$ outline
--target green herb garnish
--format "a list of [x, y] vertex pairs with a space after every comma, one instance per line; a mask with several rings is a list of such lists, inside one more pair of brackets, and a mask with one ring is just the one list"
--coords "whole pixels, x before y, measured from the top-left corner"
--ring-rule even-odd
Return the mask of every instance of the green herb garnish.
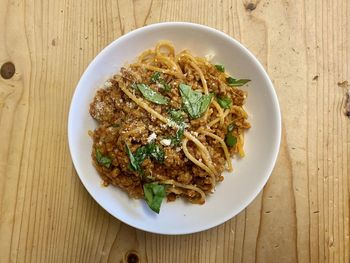
[[180, 84], [179, 86], [183, 104], [186, 111], [192, 119], [199, 118], [208, 108], [210, 103], [213, 96], [213, 94], [211, 94], [205, 95], [200, 92], [192, 90], [191, 86], [186, 85], [184, 84]]
[[111, 163], [111, 159], [109, 157], [105, 156], [103, 156], [99, 149], [96, 149], [96, 159], [99, 164], [107, 168], [110, 168]]
[[126, 143], [126, 151], [128, 155], [130, 161], [129, 166], [131, 169], [140, 173], [143, 173], [142, 168], [141, 166], [144, 160], [148, 158], [151, 158], [155, 160], [160, 163], [163, 163], [165, 158], [165, 153], [163, 149], [157, 144], [153, 141], [153, 142], [146, 144], [148, 145], [140, 146], [133, 154], [131, 151], [128, 145]]
[[132, 170], [136, 171], [141, 172], [141, 167], [140, 163], [135, 157], [132, 153], [128, 145], [129, 144], [125, 144], [126, 151], [128, 155], [129, 159], [130, 163], [129, 161], [129, 166]]
[[184, 120], [183, 115], [183, 111], [180, 110], [170, 109], [169, 108], [168, 112], [171, 120], [178, 124], [181, 124]]
[[148, 183], [143, 185], [145, 200], [149, 207], [155, 212], [159, 214], [162, 201], [166, 195], [166, 187], [163, 185], [159, 184], [156, 182], [152, 183]]
[[231, 98], [227, 97], [216, 97], [216, 99], [218, 103], [221, 107], [221, 108], [225, 109], [229, 109], [231, 107], [232, 103], [232, 102]]
[[227, 146], [232, 147], [236, 145], [237, 141], [237, 139], [232, 133], [233, 129], [237, 126], [233, 123], [232, 123], [230, 124], [229, 124], [227, 128], [227, 132], [225, 138], [225, 142]]
[[237, 138], [233, 135], [232, 134], [230, 131], [229, 133], [227, 133], [225, 137], [225, 141], [227, 145], [227, 146], [231, 147], [235, 146], [237, 142]]
[[151, 77], [150, 81], [153, 83], [157, 83], [160, 84], [161, 87], [165, 92], [169, 92], [171, 90], [171, 86], [168, 84], [166, 82], [161, 76], [161, 73], [159, 72], [154, 72]]
[[[161, 147], [153, 141], [145, 146], [142, 146], [137, 149], [137, 153], [139, 151], [143, 151], [144, 153], [142, 154], [146, 155], [146, 158], [149, 157], [155, 160], [160, 163], [162, 163], [164, 162], [165, 154], [163, 149], [161, 149]], [[143, 158], [142, 162], [144, 160]]]
[[182, 125], [179, 125], [177, 130], [175, 134], [175, 136], [171, 136], [167, 138], [171, 140], [171, 145], [173, 146], [177, 146], [181, 144], [184, 133], [184, 124], [180, 124]]
[[169, 112], [168, 110], [170, 120], [177, 124], [178, 128], [176, 132], [175, 136], [171, 136], [167, 138], [171, 140], [171, 145], [174, 146], [176, 146], [180, 144], [182, 140], [184, 133], [185, 126], [184, 119], [184, 115], [183, 117], [184, 112], [181, 110], [170, 109]]
[[161, 83], [163, 86], [163, 88], [165, 92], [169, 92], [171, 90], [171, 86], [169, 84], [165, 83]]
[[163, 105], [168, 103], [168, 99], [159, 93], [153, 90], [148, 86], [144, 84], [137, 84], [137, 87], [138, 89], [146, 99], [154, 103], [158, 104]]
[[235, 79], [231, 77], [227, 77], [229, 78], [226, 78], [226, 81], [229, 86], [236, 87], [242, 86], [248, 82], [252, 80], [246, 79]]
[[216, 64], [215, 67], [218, 71], [223, 72], [225, 72], [225, 68], [224, 65], [218, 64]]
[[153, 83], [157, 83], [159, 81], [161, 74], [160, 72], [154, 72], [151, 77], [150, 81]]

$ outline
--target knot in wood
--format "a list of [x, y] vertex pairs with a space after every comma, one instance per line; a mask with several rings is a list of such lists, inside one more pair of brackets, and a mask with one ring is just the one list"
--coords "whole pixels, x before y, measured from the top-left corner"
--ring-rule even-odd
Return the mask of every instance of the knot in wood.
[[134, 251], [131, 251], [127, 253], [126, 256], [126, 262], [129, 263], [139, 263], [140, 261], [138, 254]]
[[256, 9], [256, 4], [252, 2], [249, 3], [248, 2], [245, 6], [245, 9], [249, 11], [254, 11], [252, 10]]
[[13, 63], [11, 62], [7, 62], [5, 63], [1, 66], [0, 73], [1, 77], [5, 79], [9, 79], [12, 78], [15, 73], [15, 67]]

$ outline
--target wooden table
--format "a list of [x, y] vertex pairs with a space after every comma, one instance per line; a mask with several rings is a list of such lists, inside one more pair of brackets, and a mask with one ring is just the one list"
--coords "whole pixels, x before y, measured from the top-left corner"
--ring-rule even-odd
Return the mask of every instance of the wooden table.
[[[40, 1], [2, 0], [0, 6], [0, 63], [1, 69], [0, 89], [0, 262], [125, 262], [129, 255], [129, 262], [198, 262], [349, 262], [350, 119], [344, 115], [345, 95], [350, 79], [350, 0], [282, 0], [278, 1], [266, 0], [197, 1], [181, 0], [118, 0], [90, 1], [56, 0]], [[251, 205], [230, 221], [213, 229], [198, 234], [179, 236], [162, 236], [133, 229], [110, 216], [92, 199], [82, 185], [71, 162], [67, 141], [67, 117], [71, 98], [78, 80], [88, 64], [103, 47], [120, 36], [136, 28], [162, 21], [189, 21], [204, 24], [223, 31], [239, 40], [255, 54], [267, 70], [278, 93], [283, 119], [283, 136], [278, 161], [268, 184]]]

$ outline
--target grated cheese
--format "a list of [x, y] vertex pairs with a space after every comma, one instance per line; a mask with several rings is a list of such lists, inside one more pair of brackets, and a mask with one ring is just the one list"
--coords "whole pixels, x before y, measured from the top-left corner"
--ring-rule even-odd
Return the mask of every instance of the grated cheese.
[[198, 132], [192, 131], [191, 130], [191, 134], [197, 137], [198, 136]]
[[171, 140], [169, 139], [163, 139], [159, 142], [163, 145], [166, 146], [170, 146], [171, 144]]
[[110, 81], [106, 81], [104, 85], [105, 88], [109, 88], [113, 86], [113, 85]]
[[154, 132], [147, 138], [147, 142], [149, 143], [154, 140], [155, 140], [157, 136]]

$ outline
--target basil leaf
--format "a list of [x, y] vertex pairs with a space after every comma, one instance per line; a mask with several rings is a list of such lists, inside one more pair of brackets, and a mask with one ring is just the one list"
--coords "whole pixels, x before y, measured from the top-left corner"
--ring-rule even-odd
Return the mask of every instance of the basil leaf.
[[171, 90], [171, 86], [164, 81], [160, 82], [157, 83], [157, 84], [159, 88], [160, 88], [165, 92], [169, 92]]
[[227, 146], [231, 147], [235, 146], [237, 142], [237, 138], [236, 137], [232, 135], [232, 132], [231, 134], [230, 132], [226, 134], [225, 141], [227, 145]]
[[159, 214], [162, 201], [166, 195], [166, 187], [157, 183], [148, 183], [143, 185], [145, 200], [149, 207], [155, 212]]
[[202, 98], [202, 103], [201, 103], [199, 115], [202, 115], [208, 108], [214, 95], [214, 94], [211, 93], [207, 95], [203, 95]]
[[231, 106], [232, 102], [231, 98], [227, 97], [216, 97], [216, 99], [218, 103], [221, 107], [221, 108], [225, 109], [229, 109]]
[[227, 82], [229, 86], [238, 87], [238, 86], [242, 86], [248, 82], [252, 80], [246, 79], [235, 79], [231, 77], [227, 77], [229, 78], [226, 78], [226, 82]]
[[151, 77], [150, 81], [153, 83], [157, 83], [159, 81], [161, 74], [160, 72], [154, 72]]
[[128, 145], [129, 144], [125, 144], [125, 148], [129, 158], [130, 164], [129, 162], [129, 166], [132, 170], [137, 171], [139, 171], [140, 173], [141, 169], [140, 162], [138, 161], [132, 153]]
[[165, 83], [165, 81], [162, 83], [164, 91], [167, 92], [171, 91], [171, 86], [169, 84]]
[[138, 163], [142, 164], [143, 161], [148, 158], [148, 153], [147, 148], [146, 146], [142, 146], [138, 148], [137, 149], [134, 154], [135, 159]]
[[225, 72], [225, 68], [224, 65], [218, 64], [215, 65], [215, 66], [217, 70], [221, 72]]
[[184, 135], [184, 127], [182, 124], [178, 129], [175, 136], [175, 141], [176, 145], [179, 145], [181, 142]]
[[134, 156], [137, 161], [137, 162], [141, 163], [146, 159], [149, 157], [150, 157], [161, 163], [163, 163], [165, 158], [165, 153], [163, 149], [157, 144], [154, 142], [152, 142], [144, 146], [139, 147], [136, 151]]
[[172, 120], [176, 123], [179, 124], [183, 122], [184, 120], [183, 115], [183, 111], [180, 110], [170, 109], [169, 108], [168, 112], [170, 116], [171, 120]]
[[177, 146], [181, 144], [184, 133], [184, 125], [179, 125], [179, 127], [177, 131], [176, 132], [175, 136], [172, 136], [168, 138], [171, 140], [171, 145], [173, 146]]
[[111, 163], [111, 159], [109, 157], [105, 156], [103, 156], [99, 149], [96, 149], [96, 159], [99, 164], [107, 168], [110, 168]]
[[148, 144], [140, 147], [136, 150], [134, 154], [131, 151], [128, 145], [126, 143], [126, 151], [128, 155], [130, 163], [129, 165], [131, 169], [138, 172], [143, 173], [142, 167], [141, 166], [144, 160], [150, 157], [160, 163], [163, 163], [165, 158], [165, 153], [163, 149], [157, 144], [154, 142], [152, 142]]
[[150, 143], [151, 144], [146, 145], [146, 149], [148, 156], [149, 156], [154, 159], [160, 163], [163, 163], [165, 158], [165, 153], [163, 149], [161, 149], [159, 145], [154, 142]]
[[159, 72], [154, 72], [150, 79], [151, 83], [156, 83], [160, 84], [161, 88], [166, 92], [169, 92], [171, 90], [171, 86], [168, 84], [166, 82], [161, 76], [161, 73]]
[[177, 124], [178, 126], [175, 136], [171, 136], [167, 138], [171, 140], [171, 145], [174, 146], [176, 146], [180, 144], [182, 140], [184, 133], [185, 126], [184, 121], [184, 115], [183, 117], [184, 112], [180, 110], [170, 109], [168, 112], [171, 120]]
[[232, 123], [228, 125], [227, 130], [228, 132], [232, 132], [233, 130], [236, 126], [234, 123]]
[[144, 97], [148, 100], [154, 103], [158, 104], [163, 105], [168, 103], [168, 99], [159, 93], [153, 90], [148, 86], [144, 84], [137, 84], [137, 87]]
[[195, 119], [201, 117], [201, 116], [208, 108], [210, 103], [213, 96], [213, 94], [211, 94], [205, 95], [200, 92], [192, 90], [191, 86], [189, 86], [184, 84], [180, 84], [179, 86], [182, 99], [184, 107], [187, 112], [191, 118]]

